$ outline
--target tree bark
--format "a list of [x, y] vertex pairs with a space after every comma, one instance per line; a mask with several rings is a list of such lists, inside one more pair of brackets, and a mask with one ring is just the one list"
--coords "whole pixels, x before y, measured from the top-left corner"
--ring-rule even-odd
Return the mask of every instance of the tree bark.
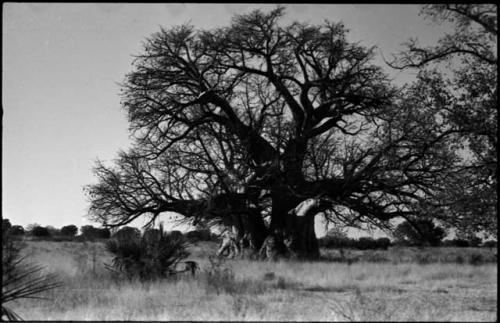
[[290, 249], [300, 258], [313, 259], [317, 259], [320, 255], [319, 250], [319, 246], [315, 232], [315, 224], [314, 226], [315, 214], [302, 217], [296, 217], [295, 225], [296, 225], [295, 233], [296, 233], [291, 242]]
[[304, 259], [313, 259], [319, 257], [319, 247], [315, 233], [314, 223], [315, 211], [310, 212], [304, 216], [299, 216], [294, 212], [294, 208], [302, 201], [293, 195], [282, 192], [273, 192], [273, 207], [271, 224], [269, 233], [272, 237], [274, 241], [274, 254], [286, 257], [294, 257]]
[[302, 172], [302, 166], [307, 146], [307, 140], [299, 138], [289, 142], [282, 157], [280, 167], [283, 173], [279, 175], [277, 181], [272, 189], [272, 209], [270, 229], [269, 235], [273, 235], [274, 249], [274, 253], [282, 256], [289, 257], [306, 258], [310, 259], [319, 257], [319, 249], [314, 227], [314, 217], [316, 213], [313, 209], [309, 208], [305, 215], [298, 216], [294, 209], [304, 200], [293, 193], [293, 188], [303, 187], [305, 181]]

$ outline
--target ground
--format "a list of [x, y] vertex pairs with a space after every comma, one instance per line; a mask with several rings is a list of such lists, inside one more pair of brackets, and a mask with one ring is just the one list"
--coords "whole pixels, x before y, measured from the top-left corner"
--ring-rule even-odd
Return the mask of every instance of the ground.
[[322, 250], [322, 254], [330, 260], [316, 262], [227, 260], [218, 265], [210, 262], [207, 255], [214, 254], [217, 244], [193, 246], [190, 259], [198, 261], [201, 271], [195, 278], [186, 273], [175, 279], [151, 282], [114, 280], [102, 264], [111, 260], [102, 243], [29, 241], [24, 250], [31, 260], [44, 265], [47, 272], [57, 273], [65, 286], [45, 293], [46, 299], [28, 299], [9, 305], [25, 320], [231, 320], [312, 321], [391, 320], [397, 321], [422, 320], [471, 321], [493, 321], [497, 319], [497, 270], [496, 249], [418, 248], [391, 248], [386, 251], [346, 251], [347, 258], [353, 259], [349, 263], [334, 261], [339, 258], [336, 250]]

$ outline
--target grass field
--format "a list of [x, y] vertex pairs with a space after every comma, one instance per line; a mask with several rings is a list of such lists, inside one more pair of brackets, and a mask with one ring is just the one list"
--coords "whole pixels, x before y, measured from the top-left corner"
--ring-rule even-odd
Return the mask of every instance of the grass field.
[[[497, 321], [497, 262], [472, 262], [474, 255], [481, 254], [481, 260], [496, 260], [496, 250], [441, 248], [428, 249], [392, 248], [387, 251], [349, 251], [348, 255], [358, 259], [352, 264], [331, 261], [312, 262], [227, 260], [219, 267], [212, 266], [207, 257], [217, 247], [213, 244], [193, 246], [191, 259], [199, 262], [202, 271], [194, 278], [187, 274], [173, 279], [153, 282], [125, 281], [114, 279], [104, 267], [103, 262], [109, 263], [111, 258], [101, 243], [30, 241], [24, 249], [29, 258], [45, 266], [47, 272], [58, 274], [65, 286], [45, 293], [46, 300], [31, 299], [19, 301], [10, 305], [24, 320], [229, 320], [316, 321], [385, 320], [404, 321], [414, 320], [479, 321]], [[335, 259], [335, 251], [323, 251], [323, 255]]]

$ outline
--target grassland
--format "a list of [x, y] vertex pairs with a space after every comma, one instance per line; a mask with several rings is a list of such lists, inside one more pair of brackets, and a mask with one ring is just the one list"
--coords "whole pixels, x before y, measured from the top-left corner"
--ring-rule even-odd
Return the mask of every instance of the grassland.
[[[207, 255], [213, 253], [214, 244], [193, 246], [191, 259], [199, 262], [202, 271], [194, 278], [187, 274], [169, 280], [147, 282], [118, 280], [113, 278], [102, 264], [111, 260], [102, 243], [30, 241], [24, 249], [29, 258], [45, 266], [47, 272], [57, 273], [65, 286], [45, 293], [46, 300], [30, 299], [11, 304], [11, 308], [27, 320], [235, 320], [309, 321], [388, 320], [394, 321], [425, 320], [452, 321], [497, 321], [497, 262], [470, 262], [481, 253], [481, 260], [493, 260], [497, 250], [481, 249], [476, 250], [447, 248], [438, 249], [392, 248], [387, 251], [349, 251], [347, 255], [358, 261], [351, 264], [334, 261], [306, 262], [288, 261], [269, 262], [265, 261], [229, 260], [217, 267], [209, 262]], [[337, 259], [335, 251], [323, 251], [324, 255], [333, 260]]]

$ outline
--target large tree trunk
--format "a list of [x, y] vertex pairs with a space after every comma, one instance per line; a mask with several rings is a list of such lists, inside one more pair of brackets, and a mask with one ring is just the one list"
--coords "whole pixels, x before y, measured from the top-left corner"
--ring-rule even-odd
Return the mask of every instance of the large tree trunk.
[[227, 256], [232, 258], [237, 257], [247, 257], [252, 258], [258, 253], [267, 235], [268, 230], [258, 208], [250, 207], [244, 210], [242, 209], [238, 212], [233, 213], [229, 216], [223, 217], [223, 222], [226, 227], [220, 247], [216, 254], [219, 256]]
[[289, 142], [282, 157], [278, 174], [275, 179], [274, 187], [272, 189], [272, 208], [271, 221], [269, 233], [269, 246], [262, 246], [267, 248], [269, 252], [260, 252], [268, 257], [278, 255], [289, 257], [306, 258], [319, 258], [319, 249], [314, 228], [314, 208], [308, 208], [306, 214], [297, 214], [295, 209], [304, 200], [294, 194], [293, 189], [301, 187], [304, 183], [302, 171], [302, 166], [307, 146], [307, 141], [299, 138]]
[[230, 257], [244, 257], [255, 258], [258, 254], [261, 259], [276, 259], [281, 257], [288, 258], [314, 259], [319, 257], [319, 249], [314, 226], [315, 212], [300, 212], [300, 207], [307, 203], [289, 194], [281, 194], [275, 193], [273, 197], [273, 206], [270, 227], [267, 228], [259, 212], [254, 210], [235, 215], [227, 223], [228, 228], [217, 255], [226, 255]]
[[302, 172], [302, 165], [307, 145], [307, 140], [292, 140], [287, 146], [285, 152], [278, 163], [276, 163], [270, 189], [272, 202], [271, 221], [267, 229], [257, 206], [253, 211], [250, 205], [257, 205], [260, 190], [247, 195], [251, 197], [251, 201], [246, 201], [246, 211], [234, 213], [228, 217], [226, 225], [232, 226], [233, 230], [232, 236], [224, 240], [227, 246], [235, 250], [234, 254], [245, 254], [244, 249], [251, 249], [251, 254], [258, 250], [261, 258], [273, 259], [280, 257], [319, 258], [319, 249], [314, 228], [314, 207], [298, 208], [303, 211], [297, 212], [296, 208], [305, 201], [294, 193], [293, 188], [300, 188], [304, 183]]
[[315, 259], [320, 257], [319, 248], [317, 238], [315, 232], [315, 218], [314, 214], [302, 217], [296, 217], [296, 222], [295, 235], [292, 239], [290, 245], [290, 249], [300, 258]]
[[287, 257], [314, 259], [319, 257], [319, 247], [315, 233], [314, 222], [314, 211], [310, 212], [302, 216], [298, 216], [295, 209], [302, 201], [296, 197], [281, 190], [273, 192], [273, 203], [272, 218], [268, 237], [261, 248], [261, 255], [266, 258]]

